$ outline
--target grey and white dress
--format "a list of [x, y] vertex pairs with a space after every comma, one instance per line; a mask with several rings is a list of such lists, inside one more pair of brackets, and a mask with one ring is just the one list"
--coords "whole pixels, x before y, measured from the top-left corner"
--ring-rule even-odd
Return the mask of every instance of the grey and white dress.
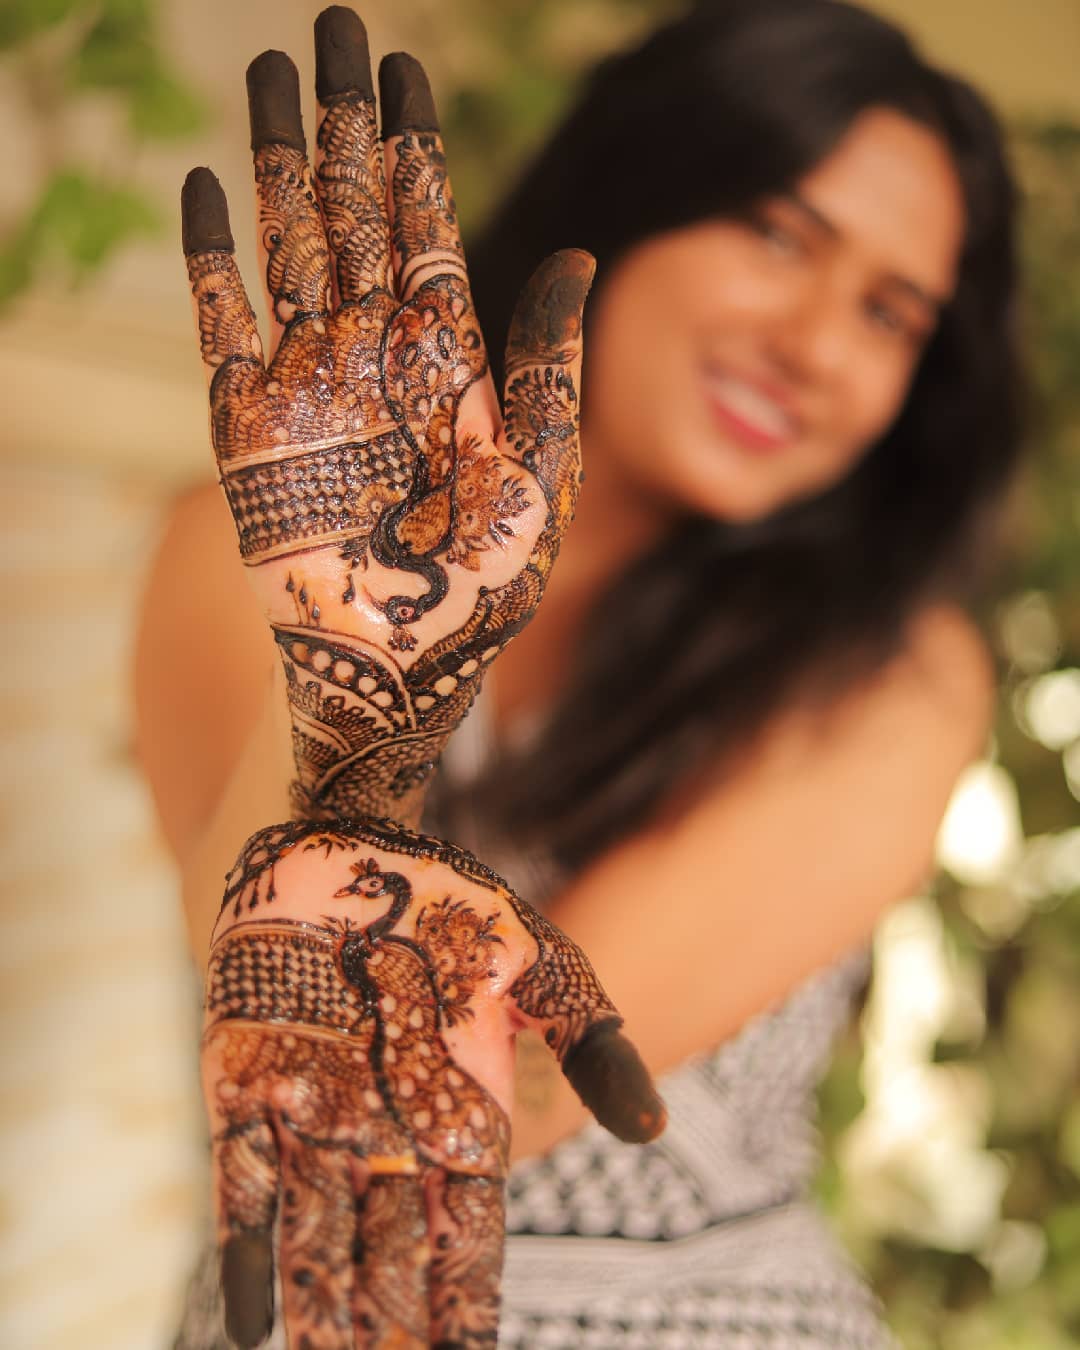
[[[594, 1124], [554, 1148], [548, 1155], [517, 1163], [510, 1171], [500, 1350], [689, 1350], [693, 1347], [752, 1350], [885, 1350], [893, 1345], [874, 1297], [806, 1194], [818, 1161], [814, 1113], [814, 1091], [867, 972], [867, 957], [861, 953], [812, 977], [776, 1010], [758, 1016], [730, 1041], [668, 1073], [658, 1083], [670, 1115], [662, 1138], [646, 1146], [624, 1145]], [[478, 854], [535, 905], [557, 889], [560, 879], [548, 858], [516, 855], [502, 841], [455, 814], [452, 838]], [[177, 1350], [225, 1350], [215, 1261], [209, 1250], [192, 1281]], [[491, 740], [482, 699], [452, 741], [443, 775], [448, 792], [480, 770]], [[272, 1350], [286, 1350], [280, 1325], [269, 1344]], [[424, 822], [438, 833], [439, 819]]]

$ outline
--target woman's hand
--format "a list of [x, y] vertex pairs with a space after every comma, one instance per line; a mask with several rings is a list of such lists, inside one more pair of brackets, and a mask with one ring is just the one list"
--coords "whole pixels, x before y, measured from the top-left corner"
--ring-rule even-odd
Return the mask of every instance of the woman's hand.
[[265, 52], [248, 71], [258, 209], [275, 348], [267, 362], [235, 262], [224, 194], [207, 168], [190, 173], [182, 197], [183, 233], [203, 357], [209, 372], [213, 444], [244, 557], [277, 639], [289, 683], [298, 778], [293, 790], [296, 815], [318, 819], [374, 814], [416, 821], [421, 791], [450, 732], [471, 705], [487, 664], [532, 615], [573, 511], [580, 475], [577, 392], [582, 308], [594, 267], [587, 254], [566, 250], [542, 263], [520, 299], [507, 347], [506, 420], [502, 424], [470, 295], [433, 102], [421, 66], [403, 53], [385, 58], [380, 73], [383, 148], [379, 142], [366, 35], [353, 12], [334, 6], [315, 23], [320, 120], [314, 175], [307, 164], [295, 67], [282, 53]]
[[528, 1025], [541, 1033], [586, 1105], [620, 1138], [645, 1141], [662, 1130], [665, 1114], [646, 1070], [619, 1028], [621, 1020], [580, 950], [467, 853], [384, 820], [327, 826], [299, 822], [264, 830], [249, 840], [229, 877], [208, 971], [203, 1073], [212, 1130], [227, 1328], [239, 1346], [257, 1346], [273, 1322], [274, 1222], [289, 1344], [313, 1349], [493, 1345], [497, 1329], [514, 1033]]

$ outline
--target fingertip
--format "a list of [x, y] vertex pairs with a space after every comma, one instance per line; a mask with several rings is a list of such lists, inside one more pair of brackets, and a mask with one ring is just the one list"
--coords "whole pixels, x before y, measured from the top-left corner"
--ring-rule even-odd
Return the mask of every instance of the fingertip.
[[385, 140], [410, 130], [438, 132], [440, 128], [432, 94], [426, 74], [421, 63], [404, 51], [387, 54], [382, 60], [379, 69], [379, 94], [381, 113], [382, 136]]
[[267, 1233], [245, 1233], [229, 1237], [221, 1253], [221, 1280], [224, 1304], [226, 1330], [232, 1341], [242, 1350], [252, 1350], [269, 1336], [273, 1327], [273, 1265], [271, 1240]]
[[283, 144], [302, 151], [306, 151], [301, 112], [298, 70], [286, 53], [268, 49], [255, 58], [248, 67], [246, 74], [251, 132], [251, 147], [254, 152], [269, 144]]
[[218, 179], [209, 168], [200, 165], [189, 172], [182, 187], [181, 204], [182, 243], [185, 256], [212, 251], [233, 252], [235, 246], [230, 226], [226, 197]]
[[526, 285], [515, 309], [508, 340], [509, 349], [519, 355], [552, 353], [580, 339], [584, 306], [595, 275], [596, 263], [591, 254], [579, 249], [563, 249], [545, 258], [535, 270]]
[[566, 1057], [563, 1067], [567, 1078], [582, 1101], [592, 1112], [599, 1123], [624, 1142], [645, 1143], [657, 1137], [667, 1124], [666, 1107], [656, 1091], [651, 1076], [632, 1042], [620, 1032], [618, 1022], [613, 1020], [593, 1027]]
[[373, 98], [374, 94], [367, 32], [363, 23], [354, 10], [335, 4], [322, 11], [315, 20], [316, 94], [319, 102], [325, 105], [341, 95], [352, 92]]

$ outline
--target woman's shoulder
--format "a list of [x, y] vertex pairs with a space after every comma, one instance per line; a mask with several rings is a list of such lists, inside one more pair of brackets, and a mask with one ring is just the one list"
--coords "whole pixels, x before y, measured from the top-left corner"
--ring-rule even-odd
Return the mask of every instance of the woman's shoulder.
[[921, 730], [937, 737], [944, 757], [955, 761], [957, 771], [983, 750], [991, 725], [995, 702], [996, 682], [994, 663], [988, 642], [970, 615], [957, 604], [941, 602], [924, 606], [911, 617], [896, 651], [873, 675], [839, 696], [835, 710], [843, 717], [874, 721], [902, 717], [915, 735]]
[[957, 605], [943, 602], [927, 606], [915, 614], [908, 626], [908, 637], [897, 658], [908, 664], [913, 674], [924, 681], [928, 690], [961, 705], [970, 721], [987, 722], [992, 711], [996, 682], [994, 662], [987, 640], [969, 614]]
[[834, 668], [794, 696], [730, 758], [714, 765], [671, 803], [678, 815], [689, 805], [699, 808], [728, 801], [732, 794], [795, 775], [808, 791], [828, 765], [841, 772], [845, 764], [855, 765], [854, 782], [866, 775], [870, 762], [888, 763], [894, 771], [905, 767], [913, 777], [951, 783], [966, 764], [983, 752], [990, 729], [995, 703], [995, 669], [989, 645], [972, 618], [956, 604], [937, 603], [923, 607], [912, 616], [892, 654], [858, 678]]

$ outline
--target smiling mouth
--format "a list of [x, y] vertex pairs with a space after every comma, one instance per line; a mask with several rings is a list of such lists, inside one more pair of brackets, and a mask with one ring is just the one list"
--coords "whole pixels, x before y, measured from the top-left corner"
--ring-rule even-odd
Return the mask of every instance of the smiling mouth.
[[786, 408], [756, 385], [726, 371], [706, 369], [705, 384], [709, 405], [715, 419], [725, 431], [741, 443], [752, 449], [779, 449], [792, 443], [799, 433], [799, 424]]

